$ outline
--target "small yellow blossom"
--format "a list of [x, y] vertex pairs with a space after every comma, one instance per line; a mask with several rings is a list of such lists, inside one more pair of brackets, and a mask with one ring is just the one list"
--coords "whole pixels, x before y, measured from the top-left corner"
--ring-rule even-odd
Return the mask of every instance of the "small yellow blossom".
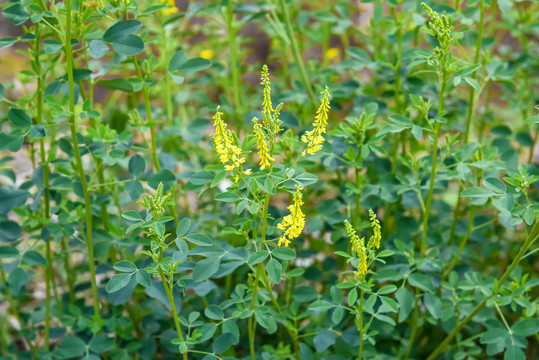
[[209, 49], [204, 49], [206, 50], [202, 50], [199, 55], [201, 57], [209, 60], [213, 58], [214, 54], [214, 52], [213, 51]]
[[369, 214], [371, 222], [371, 227], [373, 231], [373, 244], [376, 249], [380, 249], [381, 233], [381, 227], [380, 223], [372, 209], [369, 209]]
[[163, 13], [167, 16], [175, 14], [179, 12], [179, 10], [176, 6], [175, 0], [161, 0], [161, 3], [165, 3], [169, 6], [167, 8], [163, 9]]
[[246, 169], [248, 170], [244, 171], [244, 174], [247, 175], [251, 175], [252, 171], [251, 169]]
[[337, 48], [329, 48], [327, 52], [326, 53], [327, 58], [331, 61], [332, 59], [336, 58], [339, 54], [339, 49]]
[[252, 119], [254, 124], [253, 127], [253, 131], [257, 142], [258, 152], [260, 159], [260, 169], [263, 170], [267, 167], [270, 167], [274, 159], [269, 154], [268, 147], [266, 143], [264, 130], [263, 130], [261, 125], [258, 123], [258, 119], [256, 117]]
[[327, 85], [325, 90], [320, 93], [324, 95], [321, 100], [321, 104], [317, 111], [317, 114], [313, 123], [313, 130], [306, 132], [302, 137], [302, 141], [307, 144], [307, 147], [302, 154], [303, 157], [306, 154], [314, 155], [317, 152], [322, 149], [322, 145], [324, 141], [324, 137], [322, 136], [326, 131], [327, 122], [328, 118], [328, 113], [330, 109], [329, 100], [330, 95]]
[[271, 99], [271, 83], [269, 79], [269, 74], [267, 65], [264, 64], [262, 68], [261, 80], [261, 84], [264, 85], [263, 98], [263, 109], [262, 113], [263, 121], [267, 128], [270, 128], [269, 124], [271, 123], [273, 109]]
[[277, 228], [286, 232], [280, 237], [278, 244], [279, 247], [283, 246], [288, 247], [292, 240], [300, 236], [305, 225], [305, 216], [300, 208], [303, 204], [301, 191], [303, 187], [297, 186], [297, 189], [293, 196], [293, 202], [288, 208], [290, 211], [290, 215], [284, 216], [282, 223], [277, 224]]
[[349, 220], [345, 220], [345, 227], [352, 246], [351, 249], [357, 253], [359, 258], [358, 275], [365, 275], [367, 272], [367, 251], [365, 247], [365, 239], [363, 238], [360, 239], [357, 234], [356, 231], [348, 221]]
[[231, 131], [227, 129], [226, 123], [222, 120], [221, 116], [223, 113], [219, 111], [219, 106], [213, 118], [215, 130], [215, 136], [212, 136], [212, 141], [220, 158], [221, 163], [225, 164], [225, 170], [230, 171], [237, 169], [245, 162], [245, 158], [242, 155], [241, 149], [235, 144], [233, 135]]

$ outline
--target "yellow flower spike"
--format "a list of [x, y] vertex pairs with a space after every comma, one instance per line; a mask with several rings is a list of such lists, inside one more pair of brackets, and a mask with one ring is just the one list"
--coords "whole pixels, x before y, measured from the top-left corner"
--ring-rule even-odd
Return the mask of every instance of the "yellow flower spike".
[[253, 132], [256, 138], [259, 157], [260, 157], [260, 169], [263, 170], [267, 167], [270, 167], [274, 159], [269, 155], [269, 151], [266, 143], [264, 130], [263, 130], [261, 125], [258, 122], [258, 120], [255, 116], [253, 119], [254, 126], [253, 124]]
[[373, 231], [373, 244], [376, 249], [380, 249], [381, 233], [381, 226], [379, 221], [376, 216], [376, 215], [372, 209], [369, 209], [369, 214], [371, 222], [371, 227]]
[[365, 239], [363, 238], [360, 239], [357, 235], [356, 231], [348, 221], [349, 220], [345, 220], [345, 227], [352, 246], [351, 245], [351, 250], [357, 252], [359, 259], [358, 271], [357, 275], [365, 275], [367, 272], [367, 251], [365, 247]]
[[210, 137], [220, 157], [221, 164], [225, 164], [225, 170], [232, 171], [238, 168], [245, 162], [245, 158], [243, 158], [241, 149], [233, 141], [234, 137], [230, 130], [228, 130], [225, 122], [223, 121], [221, 116], [223, 113], [219, 111], [220, 107], [217, 107], [216, 113], [212, 118], [214, 121], [215, 135]]
[[277, 225], [278, 229], [285, 231], [285, 232], [280, 238], [278, 244], [279, 247], [283, 246], [288, 247], [292, 240], [300, 236], [305, 225], [305, 216], [300, 208], [303, 204], [301, 191], [303, 187], [296, 186], [297, 189], [293, 196], [293, 202], [288, 208], [290, 211], [290, 215], [285, 216], [282, 222]]
[[168, 6], [167, 8], [163, 9], [163, 13], [167, 16], [172, 15], [179, 12], [179, 10], [176, 6], [175, 0], [161, 0], [162, 5], [163, 4], [167, 4]]
[[301, 137], [302, 141], [307, 144], [307, 147], [302, 154], [303, 157], [306, 154], [313, 155], [317, 152], [322, 149], [322, 145], [324, 141], [322, 134], [326, 133], [326, 129], [328, 117], [328, 113], [330, 109], [329, 100], [330, 95], [327, 85], [325, 90], [320, 93], [324, 95], [321, 100], [321, 104], [317, 111], [317, 114], [313, 123], [313, 130], [307, 132]]
[[272, 106], [271, 97], [271, 83], [269, 79], [269, 73], [267, 65], [263, 65], [262, 69], [261, 78], [261, 84], [264, 85], [263, 98], [263, 106], [262, 117], [264, 125], [269, 129], [271, 128], [272, 118], [272, 114], [274, 110]]
[[210, 60], [213, 58], [214, 54], [214, 52], [213, 51], [209, 49], [204, 49], [206, 50], [202, 50], [199, 55], [201, 57]]

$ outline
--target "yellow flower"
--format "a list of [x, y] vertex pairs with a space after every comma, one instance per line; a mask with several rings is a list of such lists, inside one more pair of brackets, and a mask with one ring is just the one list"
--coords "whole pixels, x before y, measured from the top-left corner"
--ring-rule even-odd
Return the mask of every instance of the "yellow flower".
[[290, 215], [284, 216], [282, 223], [277, 224], [277, 228], [286, 232], [280, 237], [278, 244], [279, 247], [283, 246], [288, 247], [292, 240], [300, 236], [305, 225], [305, 216], [301, 209], [301, 205], [303, 205], [302, 196], [301, 192], [302, 188], [296, 185], [297, 189], [293, 196], [293, 202], [288, 208], [290, 211]]
[[161, 3], [165, 3], [169, 6], [167, 8], [163, 9], [163, 13], [167, 16], [172, 15], [179, 12], [179, 10], [176, 6], [175, 0], [161, 0]]
[[222, 120], [221, 115], [224, 114], [220, 112], [218, 107], [216, 112], [213, 117], [215, 130], [215, 136], [210, 137], [220, 157], [220, 161], [225, 165], [225, 170], [230, 171], [237, 169], [245, 162], [245, 158], [242, 157], [242, 151], [235, 143], [233, 135], [231, 131], [227, 129], [226, 123]]
[[327, 52], [326, 51], [326, 55], [329, 61], [333, 59], [339, 55], [339, 49], [337, 48], [329, 48]]
[[273, 109], [271, 99], [271, 86], [270, 88], [271, 83], [269, 79], [269, 74], [267, 65], [264, 64], [262, 68], [261, 80], [261, 84], [264, 85], [263, 98], [263, 108], [262, 115], [263, 121], [266, 127], [270, 129], [270, 124], [271, 122]]
[[379, 249], [380, 245], [381, 237], [381, 227], [380, 223], [372, 209], [369, 209], [369, 214], [371, 222], [371, 227], [373, 231], [373, 244], [376, 249]]
[[253, 127], [253, 131], [257, 142], [258, 152], [260, 159], [260, 169], [263, 170], [267, 167], [270, 167], [274, 160], [269, 154], [268, 147], [266, 143], [264, 130], [263, 130], [261, 125], [258, 122], [258, 120], [255, 116], [253, 119], [254, 124]]
[[252, 171], [251, 169], [246, 169], [248, 170], [244, 171], [244, 174], [247, 175], [251, 175]]
[[326, 131], [329, 109], [330, 111], [329, 100], [330, 95], [327, 85], [325, 90], [320, 93], [323, 94], [323, 98], [321, 100], [321, 104], [317, 111], [317, 114], [313, 123], [313, 130], [306, 132], [302, 137], [302, 141], [307, 144], [307, 147], [302, 154], [303, 157], [306, 154], [314, 155], [317, 152], [322, 149], [322, 145], [324, 141], [324, 137], [322, 136]]
[[209, 49], [205, 49], [200, 52], [199, 56], [203, 58], [208, 59], [208, 60], [213, 58], [214, 54], [214, 52], [213, 51]]
[[359, 258], [358, 275], [365, 275], [367, 272], [367, 251], [365, 247], [365, 239], [363, 238], [360, 239], [357, 235], [356, 231], [348, 221], [349, 220], [345, 220], [345, 227], [352, 246], [351, 249], [357, 253]]

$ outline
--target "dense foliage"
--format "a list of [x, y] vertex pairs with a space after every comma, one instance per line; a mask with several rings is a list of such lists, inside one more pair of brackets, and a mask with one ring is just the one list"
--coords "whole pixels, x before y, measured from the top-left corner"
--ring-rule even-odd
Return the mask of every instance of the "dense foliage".
[[538, 168], [532, 150], [539, 137], [539, 30], [537, 2], [504, 0], [433, 1], [395, 0], [362, 2], [277, 0], [187, 2], [134, 0], [84, 1], [14, 0], [0, 4], [3, 18], [19, 29], [21, 35], [0, 38], [2, 67], [24, 68], [0, 86], [0, 359], [365, 359], [538, 359], [539, 312], [536, 241], [539, 236]]

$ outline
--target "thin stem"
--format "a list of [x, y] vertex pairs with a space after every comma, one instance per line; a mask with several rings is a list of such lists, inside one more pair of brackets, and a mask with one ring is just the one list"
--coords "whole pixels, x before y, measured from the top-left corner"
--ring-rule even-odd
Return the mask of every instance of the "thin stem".
[[295, 37], [293, 27], [290, 18], [288, 7], [284, 0], [279, 0], [279, 2], [284, 19], [286, 27], [287, 35], [289, 39], [295, 61], [299, 69], [300, 75], [307, 92], [311, 105], [314, 105], [316, 101], [314, 93], [312, 89], [306, 69], [299, 49], [297, 41]]
[[96, 279], [94, 251], [93, 247], [91, 201], [86, 178], [83, 167], [82, 162], [77, 135], [77, 126], [75, 112], [75, 99], [74, 90], [73, 67], [73, 57], [71, 41], [71, 27], [72, 23], [71, 12], [72, 11], [71, 0], [66, 0], [66, 31], [64, 48], [66, 55], [67, 69], [69, 92], [69, 120], [75, 157], [77, 171], [80, 179], [83, 193], [85, 207], [86, 229], [86, 242], [88, 253], [88, 258], [91, 281], [92, 296], [94, 311], [94, 316], [95, 320], [100, 320], [100, 315], [99, 302]]
[[467, 317], [458, 323], [453, 330], [436, 348], [429, 356], [426, 360], [434, 360], [439, 355], [444, 352], [453, 339], [467, 323], [471, 321], [486, 305], [488, 300], [499, 292], [499, 290], [513, 271], [523, 257], [526, 252], [537, 239], [537, 235], [539, 232], [539, 222], [536, 221], [525, 242], [513, 260], [513, 261], [509, 267], [504, 273], [500, 279], [495, 285], [491, 296], [486, 298], [479, 304], [475, 308]]
[[[178, 336], [181, 341], [184, 341], [184, 339], [179, 321], [178, 316], [175, 305], [173, 295], [173, 289], [169, 288], [165, 275], [161, 267], [159, 267], [159, 273], [166, 293], [171, 306], [171, 309], [173, 314], [173, 318]], [[183, 359], [186, 360], [188, 359], [188, 349], [183, 355]]]
[[360, 295], [359, 322], [358, 326], [359, 325], [358, 329], [360, 334], [360, 342], [358, 356], [358, 360], [362, 360], [363, 356], [364, 341], [363, 336], [364, 338], [363, 319], [363, 313], [364, 295], [364, 291], [362, 288], [360, 291]]

